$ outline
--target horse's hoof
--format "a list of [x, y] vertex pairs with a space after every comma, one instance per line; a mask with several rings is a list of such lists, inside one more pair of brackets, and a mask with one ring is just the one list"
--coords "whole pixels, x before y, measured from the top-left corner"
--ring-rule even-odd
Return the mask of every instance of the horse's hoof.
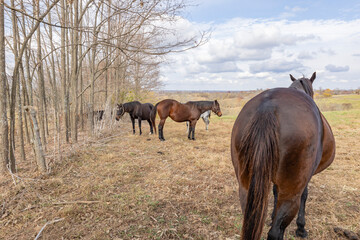
[[296, 231], [296, 235], [297, 237], [306, 238], [308, 235], [307, 231], [303, 228], [301, 229], [297, 229]]
[[193, 138], [191, 139], [195, 141], [195, 138]]
[[165, 141], [165, 139], [161, 138], [160, 137], [160, 141]]

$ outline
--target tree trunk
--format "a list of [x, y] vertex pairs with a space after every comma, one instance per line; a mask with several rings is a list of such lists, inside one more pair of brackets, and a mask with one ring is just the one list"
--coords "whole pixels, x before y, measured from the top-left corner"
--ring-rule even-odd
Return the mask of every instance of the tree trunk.
[[67, 26], [67, 18], [65, 0], [61, 0], [61, 25], [64, 26], [61, 30], [61, 73], [62, 79], [63, 99], [63, 104], [64, 102], [63, 111], [63, 116], [65, 127], [65, 132], [66, 142], [69, 142], [69, 136], [68, 115], [68, 105], [67, 90], [67, 86], [66, 55], [66, 43], [65, 45], [66, 39], [66, 31], [65, 27]]
[[[49, 13], [48, 18], [49, 24], [50, 22], [49, 29], [49, 38], [51, 45], [51, 67], [52, 75], [51, 77], [49, 73], [49, 79], [52, 79], [52, 86], [54, 114], [54, 119], [57, 135], [58, 136], [60, 136], [59, 114], [59, 106], [58, 99], [59, 99], [57, 91], [57, 84], [56, 77], [55, 62], [54, 57], [55, 47], [53, 43], [53, 29], [51, 25], [52, 20], [51, 13]], [[57, 145], [55, 140], [54, 143], [54, 149], [58, 148], [58, 152], [60, 153], [60, 143], [58, 138], [58, 142]], [[54, 135], [54, 139], [56, 139], [55, 133]], [[49, 1], [47, 4], [49, 8]]]
[[[95, 85], [94, 87], [96, 76], [96, 71], [95, 67], [96, 53], [98, 39], [97, 22], [97, 18], [99, 11], [100, 7], [99, 7], [96, 12], [95, 15], [95, 23], [93, 29], [93, 43], [91, 59], [90, 65], [91, 67], [91, 83], [90, 100], [91, 114], [90, 112], [91, 116], [93, 116], [94, 108], [94, 103]], [[89, 130], [91, 133], [92, 134], [94, 130], [94, 125], [95, 125], [94, 121], [94, 117], [92, 117], [91, 120], [91, 127]]]
[[0, 95], [1, 93], [0, 100], [0, 172], [2, 173], [6, 172], [7, 166], [9, 162], [9, 152], [8, 131], [7, 108], [6, 103], [6, 78], [5, 55], [5, 40], [4, 33], [5, 35], [4, 18], [4, 1], [2, 0], [0, 2]]
[[[80, 99], [80, 107], [79, 111], [80, 111], [79, 115], [80, 115], [81, 126], [81, 130], [84, 131], [84, 116], [83, 98], [83, 94], [81, 94]], [[79, 64], [79, 72], [78, 76], [80, 77], [80, 92], [82, 92], [83, 88], [83, 78], [82, 73], [83, 75], [82, 68], [82, 61], [80, 61]], [[79, 44], [80, 42], [79, 49], [79, 55], [81, 58], [83, 53], [82, 38], [82, 34], [79, 34]], [[83, 10], [83, 4], [82, 6], [83, 1], [80, 1], [79, 12], [82, 12]], [[81, 30], [82, 28], [82, 21], [83, 20], [79, 19], [79, 26]]]
[[78, 62], [78, 26], [79, 28], [78, 19], [78, 0], [74, 0], [73, 3], [73, 16], [74, 14], [73, 21], [72, 39], [71, 64], [71, 74], [70, 78], [71, 86], [70, 91], [71, 103], [71, 107], [70, 111], [71, 117], [70, 116], [71, 122], [71, 135], [73, 142], [77, 142], [78, 133], [77, 130], [77, 122], [78, 116], [77, 118], [78, 108], [77, 94], [78, 86], [77, 80]]
[[[10, 155], [10, 171], [14, 173], [16, 172], [15, 153], [15, 116], [16, 94], [18, 83], [19, 73], [18, 69], [13, 75], [11, 91], [10, 98], [10, 147], [9, 151]], [[17, 22], [17, 18], [15, 10], [12, 10], [13, 42], [13, 49], [15, 60], [16, 63], [18, 60], [18, 45]], [[11, 5], [14, 9], [15, 5], [14, 0], [11, 0]]]
[[[105, 102], [107, 101], [108, 93], [109, 69], [108, 70], [110, 56], [109, 51], [109, 45], [106, 46], [106, 64], [105, 81]], [[108, 37], [110, 40], [111, 32], [111, 22], [109, 18], [108, 20], [108, 24], [107, 28], [108, 32], [107, 31]], [[108, 16], [110, 16], [111, 12], [111, 0], [109, 0], [108, 11]]]
[[[20, 77], [22, 82], [22, 86], [23, 102], [24, 105], [30, 105], [29, 99], [27, 91], [26, 82], [24, 72], [23, 64], [21, 62], [20, 71]], [[30, 145], [30, 137], [28, 127], [27, 119], [27, 115], [25, 113], [24, 115], [24, 119], [25, 131], [28, 145], [29, 143]]]
[[[37, 67], [37, 71], [39, 86], [39, 110], [38, 108], [39, 116], [39, 125], [42, 143], [43, 143], [44, 150], [46, 151], [46, 131], [45, 126], [46, 122], [45, 117], [45, 112], [46, 108], [45, 103], [45, 87], [44, 76], [42, 59], [41, 44], [41, 31], [40, 26], [37, 30], [37, 62], [38, 66]], [[35, 15], [38, 19], [39, 18], [40, 12], [40, 5], [39, 0], [35, 0], [34, 3], [35, 11]]]
[[24, 138], [23, 121], [23, 114], [21, 94], [20, 87], [20, 78], [18, 78], [18, 95], [18, 127], [20, 135], [20, 148], [21, 158], [24, 162], [26, 160], [24, 142]]

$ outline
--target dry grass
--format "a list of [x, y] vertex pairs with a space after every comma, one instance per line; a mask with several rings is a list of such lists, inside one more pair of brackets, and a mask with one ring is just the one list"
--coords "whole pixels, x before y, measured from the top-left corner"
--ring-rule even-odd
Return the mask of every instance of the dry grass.
[[[177, 123], [167, 120], [164, 130], [166, 142], [160, 142], [157, 137], [148, 135], [149, 127], [144, 121], [142, 136], [131, 134], [130, 123], [127, 118], [120, 122], [114, 131], [120, 134], [116, 137], [105, 139], [86, 145], [66, 159], [54, 162], [51, 175], [40, 176], [29, 167], [30, 163], [19, 163], [23, 168], [18, 170], [21, 179], [16, 179], [16, 186], [11, 178], [2, 178], [0, 182], [0, 239], [33, 239], [46, 222], [63, 218], [63, 220], [46, 226], [40, 239], [238, 239], [242, 223], [242, 216], [237, 196], [237, 185], [230, 157], [230, 135], [236, 113], [233, 109], [251, 96], [243, 96], [232, 96], [222, 99], [218, 97], [223, 111], [228, 111], [228, 115], [221, 118], [211, 116], [209, 131], [205, 131], [204, 122], [199, 121], [196, 132], [196, 141], [187, 140], [185, 124]], [[332, 125], [337, 142], [337, 155], [335, 161], [328, 169], [314, 177], [309, 186], [309, 197], [307, 203], [306, 227], [309, 231], [309, 239], [341, 239], [333, 232], [333, 227], [339, 227], [359, 233], [360, 211], [360, 164], [358, 160], [360, 156], [359, 143], [360, 125], [358, 121], [339, 121], [335, 112], [327, 116]], [[286, 232], [286, 239], [296, 239], [294, 235], [295, 225], [294, 220]], [[213, 94], [203, 95], [197, 99], [212, 98]], [[262, 236], [266, 237], [267, 226]]]

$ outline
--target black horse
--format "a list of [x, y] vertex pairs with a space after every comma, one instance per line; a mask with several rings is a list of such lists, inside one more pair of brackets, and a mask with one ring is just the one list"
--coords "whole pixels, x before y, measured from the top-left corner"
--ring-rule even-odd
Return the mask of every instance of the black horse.
[[151, 114], [152, 110], [154, 107], [151, 103], [147, 103], [141, 104], [140, 102], [136, 101], [131, 101], [133, 102], [129, 102], [122, 104], [118, 104], [117, 107], [118, 107], [116, 115], [116, 119], [118, 122], [120, 118], [127, 112], [129, 113], [132, 123], [133, 130], [133, 134], [135, 134], [135, 119], [138, 119], [138, 123], [139, 127], [140, 135], [142, 134], [141, 125], [141, 121], [144, 120], [148, 121], [150, 128], [150, 134], [153, 134], [153, 128], [150, 119], [150, 112]]

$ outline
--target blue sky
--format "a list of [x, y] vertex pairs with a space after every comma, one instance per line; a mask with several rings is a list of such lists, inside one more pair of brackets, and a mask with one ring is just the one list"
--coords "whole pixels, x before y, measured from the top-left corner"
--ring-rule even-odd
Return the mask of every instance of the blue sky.
[[[223, 22], [232, 18], [238, 17], [245, 18], [279, 18], [288, 14], [287, 17], [293, 20], [316, 19], [337, 19], [348, 20], [355, 19], [360, 17], [360, 2], [356, 0], [346, 0], [342, 1], [336, 0], [324, 0], [320, 1], [312, 0], [290, 0], [269, 0], [254, 0], [250, 1], [238, 0], [198, 0], [196, 6], [188, 8], [186, 16], [190, 21], [201, 22]], [[297, 12], [299, 14], [293, 14]]]
[[220, 1], [210, 0], [197, 0], [197, 6], [188, 7], [183, 13], [182, 17], [176, 26], [179, 36], [188, 36], [192, 34], [196, 34], [201, 30], [212, 29], [211, 37], [208, 43], [196, 49], [181, 53], [171, 55], [167, 63], [162, 66], [162, 80], [164, 84], [163, 89], [172, 90], [240, 90], [263, 89], [275, 87], [286, 87], [290, 85], [289, 74], [299, 77], [303, 74], [310, 77], [313, 72], [317, 71], [317, 79], [314, 84], [314, 88], [349, 89], [355, 89], [360, 87], [360, 2], [351, 0], [337, 1], [333, 0], [311, 1], [266, 1], [260, 0], [246, 1], [224, 0]]

